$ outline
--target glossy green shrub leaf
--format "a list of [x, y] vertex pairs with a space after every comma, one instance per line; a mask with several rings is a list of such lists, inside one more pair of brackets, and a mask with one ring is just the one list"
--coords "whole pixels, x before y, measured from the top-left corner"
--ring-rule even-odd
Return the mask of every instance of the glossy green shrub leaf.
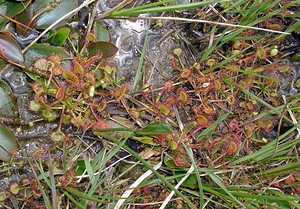
[[11, 157], [11, 153], [12, 151], [17, 149], [18, 148], [15, 136], [14, 136], [8, 128], [2, 126], [1, 128], [0, 126], [0, 160], [5, 161], [9, 161]]
[[13, 95], [13, 93], [10, 87], [7, 83], [0, 79], [0, 115], [2, 116], [9, 117], [13, 117], [17, 116], [17, 109], [16, 100]]
[[7, 32], [2, 31], [1, 33], [0, 31], [0, 57], [9, 62], [20, 64], [21, 64], [24, 62], [24, 58], [21, 49], [19, 45], [12, 35]]
[[97, 20], [96, 19], [94, 29], [96, 37], [96, 40], [99, 41], [109, 42], [110, 40], [110, 35], [106, 27], [101, 21]]
[[48, 38], [46, 39], [49, 40], [52, 45], [58, 46], [62, 46], [68, 37], [70, 32], [70, 28], [65, 27], [61, 28], [56, 32]]
[[87, 49], [90, 57], [94, 56], [98, 54], [102, 54], [103, 58], [109, 58], [113, 56], [117, 53], [118, 49], [115, 45], [109, 42], [106, 42], [101, 41], [97, 42], [93, 42], [88, 44]]
[[[61, 2], [53, 6], [53, 8], [37, 17], [36, 22], [36, 28], [40, 29], [44, 29], [48, 27], [53, 23], [66, 14], [75, 9], [78, 5], [78, 1], [76, 0], [62, 0]], [[34, 3], [34, 11], [36, 14], [44, 10], [49, 4], [54, 2], [51, 0], [36, 0]]]
[[[29, 0], [28, 1], [18, 2], [8, 1], [4, 1], [0, 3], [0, 13], [8, 17], [12, 18], [18, 14], [19, 14], [26, 9], [27, 5], [28, 6], [30, 2]], [[9, 20], [5, 18], [0, 16], [0, 27], [3, 28], [5, 24], [6, 24], [10, 21]]]
[[[27, 66], [31, 66], [37, 59], [47, 57], [51, 55], [52, 54], [58, 54], [62, 55], [62, 58], [70, 58], [70, 55], [66, 52], [64, 48], [55, 46], [50, 46], [46, 44], [33, 44], [25, 54], [25, 63]], [[70, 63], [70, 61], [67, 62]]]

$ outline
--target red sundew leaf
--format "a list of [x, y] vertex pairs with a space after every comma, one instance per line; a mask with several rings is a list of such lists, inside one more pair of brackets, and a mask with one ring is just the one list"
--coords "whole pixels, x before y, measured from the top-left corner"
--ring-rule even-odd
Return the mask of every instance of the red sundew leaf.
[[98, 54], [102, 54], [103, 56], [103, 58], [109, 58], [113, 56], [117, 53], [118, 49], [115, 45], [109, 42], [106, 42], [100, 41], [98, 42], [90, 43], [87, 45], [87, 49], [90, 57], [94, 56]]
[[188, 76], [189, 78], [191, 74], [191, 70], [189, 69], [183, 69], [180, 74], [180, 77], [184, 79], [188, 79]]
[[264, 131], [268, 133], [274, 128], [274, 124], [273, 120], [258, 120], [257, 123]]
[[176, 104], [177, 103], [177, 99], [173, 97], [170, 97], [165, 101], [163, 103], [165, 106], [170, 107]]
[[41, 194], [40, 190], [39, 190], [35, 179], [34, 178], [31, 182], [31, 185], [32, 191], [35, 197], [41, 197], [42, 194]]
[[79, 80], [77, 76], [70, 71], [68, 70], [64, 70], [62, 74], [63, 78], [68, 82], [74, 84], [78, 84], [79, 82]]
[[279, 66], [279, 72], [285, 74], [283, 73], [287, 73], [291, 72], [292, 67], [288, 65], [282, 65], [284, 66]]
[[84, 69], [88, 69], [97, 62], [101, 60], [103, 58], [102, 54], [96, 54], [96, 55], [91, 57], [87, 60], [86, 60], [82, 63], [81, 64]]
[[219, 80], [215, 80], [214, 82], [214, 86], [217, 91], [220, 91], [222, 89], [222, 85], [220, 81]]
[[224, 145], [225, 146], [223, 146], [226, 151], [228, 155], [234, 155], [239, 149], [242, 143], [240, 137], [236, 136], [238, 135], [232, 134], [227, 140]]
[[183, 90], [179, 90], [178, 94], [179, 94], [178, 98], [180, 101], [181, 102], [184, 104], [188, 102], [188, 97], [187, 93]]
[[170, 109], [165, 105], [162, 104], [158, 106], [159, 111], [165, 115], [169, 115], [170, 111]]
[[162, 91], [166, 93], [170, 93], [174, 88], [173, 83], [172, 81], [169, 81], [165, 82], [165, 83]]
[[280, 188], [281, 190], [282, 186], [280, 182], [274, 182], [276, 183], [273, 184], [271, 185], [277, 188]]
[[97, 130], [98, 128], [98, 130], [101, 129], [107, 129], [112, 128], [108, 123], [102, 120], [100, 121], [98, 121], [93, 124], [93, 129]]
[[295, 191], [295, 193], [299, 195], [300, 193], [300, 186], [293, 186], [293, 188]]
[[195, 120], [197, 124], [198, 125], [202, 125], [210, 123], [209, 122], [209, 120], [207, 119], [208, 118], [203, 115], [197, 115], [195, 119]]
[[120, 102], [120, 101], [126, 93], [127, 92], [129, 91], [129, 86], [127, 85], [122, 85], [122, 86], [114, 90], [113, 94], [115, 98], [116, 102]]
[[215, 139], [211, 142], [210, 142], [206, 145], [204, 146], [207, 147], [208, 151], [210, 151], [210, 150], [215, 148], [223, 139], [223, 137], [220, 137]]
[[134, 195], [140, 195], [142, 191], [141, 190], [140, 188], [135, 188], [132, 193]]
[[236, 142], [234, 141], [230, 141], [228, 144], [227, 148], [227, 152], [229, 155], [233, 155], [237, 152], [238, 148], [238, 146]]
[[32, 66], [35, 62], [38, 59], [48, 57], [48, 60], [52, 61], [55, 65], [56, 66], [61, 65], [65, 68], [66, 67], [70, 67], [72, 62], [68, 59], [71, 57], [69, 53], [67, 53], [65, 49], [61, 47], [47, 45], [45, 44], [33, 44], [28, 50], [25, 54], [25, 64], [28, 66]]
[[59, 88], [55, 96], [58, 101], [59, 99], [59, 101], [63, 99], [65, 94], [64, 93], [64, 88], [62, 87], [60, 88]]
[[229, 128], [233, 130], [237, 130], [239, 127], [238, 122], [236, 118], [232, 119], [229, 123]]
[[187, 162], [183, 160], [183, 158], [178, 156], [178, 157], [173, 158], [173, 160], [176, 166], [183, 167], [187, 167], [188, 165], [188, 163]]
[[82, 84], [80, 83], [75, 83], [77, 84], [73, 84], [68, 87], [70, 90], [71, 91], [77, 91], [81, 89], [82, 88]]
[[211, 115], [215, 114], [216, 112], [215, 108], [211, 107], [207, 105], [203, 105], [203, 110], [206, 114]]
[[260, 47], [261, 48], [257, 48], [256, 54], [259, 59], [266, 59], [267, 55], [266, 50]]
[[74, 58], [73, 62], [73, 66], [74, 72], [81, 75], [84, 74], [84, 70], [80, 63], [76, 60]]
[[205, 145], [205, 144], [201, 142], [201, 143], [194, 144], [190, 144], [189, 147], [193, 149], [198, 148], [204, 145]]
[[151, 195], [151, 188], [148, 186], [144, 186], [143, 189], [143, 194], [146, 195]]
[[289, 184], [293, 184], [298, 181], [296, 179], [294, 176], [295, 175], [290, 175], [286, 180], [285, 178], [285, 182], [288, 186]]
[[103, 99], [102, 102], [101, 100], [97, 106], [97, 111], [100, 112], [104, 111], [105, 110], [107, 106], [107, 102], [106, 99]]
[[174, 69], [178, 69], [179, 68], [179, 64], [177, 59], [174, 57], [173, 58], [171, 64], [172, 62], [172, 66]]
[[160, 142], [165, 142], [166, 140], [166, 135], [164, 134], [157, 134], [159, 135], [155, 135], [155, 139]]

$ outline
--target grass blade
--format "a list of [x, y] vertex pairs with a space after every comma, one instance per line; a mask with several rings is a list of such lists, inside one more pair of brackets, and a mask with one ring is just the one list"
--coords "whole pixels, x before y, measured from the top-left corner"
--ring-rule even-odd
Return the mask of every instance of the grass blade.
[[148, 37], [149, 30], [147, 30], [144, 41], [144, 43], [140, 58], [138, 67], [136, 73], [132, 89], [132, 93], [136, 92], [139, 84], [142, 78], [142, 71], [144, 60], [145, 55], [147, 47]]
[[[269, 158], [274, 155], [274, 150], [276, 146], [276, 140], [273, 141], [264, 146], [259, 150], [258, 151], [248, 155], [240, 158], [235, 161], [234, 160], [231, 164], [235, 165], [246, 161], [251, 161], [258, 162]], [[292, 128], [280, 136], [279, 135], [278, 140], [279, 142], [296, 130], [296, 127], [292, 127]], [[299, 139], [295, 141], [290, 145], [290, 144], [284, 145], [286, 144], [280, 144], [278, 147], [278, 151], [283, 149], [281, 147], [286, 148], [287, 145], [289, 149], [291, 147], [298, 143]], [[285, 151], [287, 152], [290, 150], [288, 149]]]
[[226, 188], [221, 181], [218, 176], [211, 172], [207, 171], [205, 171], [216, 184], [230, 196], [233, 200], [244, 208], [246, 208], [246, 206], [241, 202]]
[[[149, 170], [142, 175], [132, 184], [129, 187], [122, 195], [120, 200], [117, 203], [114, 208], [114, 209], [118, 209], [122, 206], [125, 201], [130, 195], [138, 185], [140, 185], [142, 181], [143, 181], [147, 178], [153, 173], [151, 172], [153, 171]], [[159, 163], [152, 168], [155, 170], [156, 170], [160, 168], [162, 164], [162, 159]]]
[[120, 11], [116, 12], [114, 12], [108, 17], [127, 16], [132, 16], [142, 14], [148, 14], [160, 12], [168, 12], [177, 10], [181, 10], [192, 9], [208, 5], [209, 4], [228, 1], [229, 0], [208, 0], [210, 1], [201, 2], [197, 2], [186, 4], [173, 5], [160, 7], [151, 8], [135, 10], [133, 12], [132, 10], [128, 12], [125, 10]]
[[109, 17], [116, 16], [122, 16], [123, 13], [129, 13], [135, 11], [151, 8], [151, 7], [160, 6], [160, 5], [170, 3], [175, 1], [177, 0], [162, 0], [164, 1], [160, 1], [156, 2], [143, 5], [140, 6], [127, 9], [126, 9], [119, 11], [112, 12]]
[[262, 173], [258, 173], [255, 175], [261, 175], [261, 174], [269, 176], [277, 176], [285, 174], [292, 173], [292, 172], [297, 170], [300, 169], [300, 162], [293, 162], [291, 163], [285, 164], [272, 169], [270, 169], [266, 171], [260, 172]]
[[62, 192], [75, 204], [78, 208], [82, 209], [86, 209], [86, 207], [81, 204], [77, 201], [66, 191]]
[[198, 135], [196, 140], [198, 141], [202, 138], [201, 137], [205, 136], [215, 129], [220, 123], [228, 117], [230, 113], [225, 113], [227, 114], [221, 114], [219, 118], [207, 128]]
[[[172, 190], [174, 190], [174, 192], [186, 202], [191, 208], [195, 209], [196, 207], [189, 199], [189, 198], [184, 195], [180, 192], [170, 183], [165, 179], [166, 178], [154, 169], [152, 167], [148, 162], [139, 156], [139, 154], [134, 151], [130, 148], [124, 144], [122, 147], [129, 153], [134, 157], [140, 161], [143, 165], [154, 173], [164, 184]], [[119, 144], [121, 144], [122, 143], [118, 141], [120, 140], [115, 139], [111, 139], [113, 138], [108, 136], [108, 139], [110, 139], [116, 143]]]

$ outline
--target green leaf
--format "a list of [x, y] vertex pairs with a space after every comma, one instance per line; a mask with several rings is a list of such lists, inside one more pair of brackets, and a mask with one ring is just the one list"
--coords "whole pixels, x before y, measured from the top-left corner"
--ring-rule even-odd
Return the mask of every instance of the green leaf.
[[146, 135], [151, 136], [161, 134], [169, 133], [171, 131], [168, 125], [160, 122], [154, 122], [146, 126], [140, 130], [136, 131], [137, 134], [142, 135]]
[[170, 157], [166, 156], [164, 158], [164, 163], [167, 167], [171, 169], [178, 168], [179, 168]]
[[20, 47], [19, 45], [12, 35], [7, 32], [0, 31], [0, 57], [7, 61], [15, 63], [21, 64], [24, 62], [24, 58]]
[[98, 54], [102, 54], [103, 58], [109, 58], [113, 56], [117, 53], [118, 49], [115, 45], [109, 42], [106, 42], [101, 41], [97, 42], [89, 43], [87, 47], [88, 52], [90, 57], [94, 56]]
[[[50, 46], [46, 44], [33, 44], [26, 53], [25, 56], [25, 63], [27, 66], [31, 66], [37, 59], [49, 56], [52, 54], [58, 54], [62, 55], [63, 58], [70, 58], [70, 55], [66, 52], [64, 48], [55, 46]], [[71, 62], [70, 61], [66, 61], [63, 63], [67, 63], [71, 64]]]
[[[26, 7], [30, 4], [30, 0], [22, 2], [17, 2], [5, 1], [1, 3], [0, 4], [0, 14], [2, 14], [8, 17], [12, 18], [18, 14], [19, 14], [26, 9]], [[3, 28], [5, 24], [9, 22], [9, 20], [5, 18], [0, 16], [0, 27]]]
[[17, 142], [15, 137], [12, 133], [8, 128], [2, 126], [1, 128], [0, 126], [0, 160], [5, 161], [9, 161], [11, 157], [11, 153], [12, 151], [17, 149], [18, 147]]
[[87, 156], [85, 155], [84, 154], [84, 159], [85, 167], [89, 177], [90, 181], [92, 185], [95, 184], [95, 180], [96, 180], [95, 178], [93, 169], [89, 160]]
[[18, 112], [17, 106], [16, 99], [13, 95], [13, 93], [10, 87], [7, 83], [0, 79], [0, 115], [6, 117], [16, 117]]
[[40, 11], [42, 13], [41, 15], [37, 17], [36, 24], [36, 28], [41, 29], [45, 29], [51, 25], [53, 23], [66, 14], [75, 9], [78, 5], [78, 1], [76, 0], [63, 0], [58, 4], [51, 9], [46, 12], [44, 12], [44, 8], [45, 8], [50, 4], [54, 2], [51, 0], [36, 0], [34, 3], [34, 11], [37, 15]]
[[295, 54], [291, 57], [291, 62], [296, 62], [300, 61], [300, 52], [299, 52]]
[[96, 37], [96, 39], [97, 41], [110, 42], [110, 36], [109, 32], [106, 27], [101, 21], [97, 20], [96, 19], [94, 29]]
[[[182, 184], [184, 186], [194, 189], [196, 188], [197, 180], [197, 178], [195, 174], [191, 174]], [[183, 178], [186, 173], [180, 172], [175, 172], [175, 174], [183, 174], [183, 176], [181, 177], [176, 178], [177, 182], [178, 182]]]
[[77, 160], [76, 163], [76, 175], [78, 175], [78, 176], [83, 174], [86, 169], [85, 163], [84, 160]]
[[300, 21], [296, 21], [295, 23], [291, 25], [287, 28], [286, 32], [299, 32], [300, 34]]
[[62, 28], [61, 28], [54, 34], [53, 35], [51, 39], [51, 43], [56, 46], [62, 46], [68, 37], [70, 32], [70, 28], [64, 27]]

